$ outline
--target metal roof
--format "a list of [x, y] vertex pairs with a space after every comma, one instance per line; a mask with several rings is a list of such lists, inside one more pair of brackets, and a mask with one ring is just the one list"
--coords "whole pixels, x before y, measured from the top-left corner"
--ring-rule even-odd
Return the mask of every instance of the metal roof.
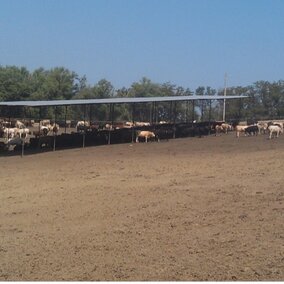
[[60, 100], [38, 101], [12, 101], [0, 102], [0, 106], [25, 106], [30, 107], [51, 106], [58, 106], [81, 105], [104, 104], [111, 104], [134, 103], [160, 102], [179, 101], [207, 100], [217, 100], [245, 98], [248, 97], [244, 95], [238, 96], [212, 96], [208, 95], [202, 96], [192, 95], [190, 96], [176, 96], [154, 97], [145, 97], [123, 98], [116, 98], [94, 99], [88, 99], [66, 100]]

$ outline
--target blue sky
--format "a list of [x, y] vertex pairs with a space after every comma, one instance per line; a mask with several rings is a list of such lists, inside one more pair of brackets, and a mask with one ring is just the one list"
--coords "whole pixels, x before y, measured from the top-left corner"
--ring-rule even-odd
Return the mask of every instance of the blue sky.
[[58, 66], [62, 66], [76, 72], [80, 76], [86, 75], [89, 84], [94, 84], [104, 78], [110, 81], [115, 88], [130, 87], [132, 83], [141, 80], [144, 76], [158, 83], [168, 82], [193, 90], [200, 86], [208, 86], [221, 89], [224, 85], [224, 74], [228, 72], [228, 86], [247, 86], [259, 80], [275, 81], [284, 79], [283, 73], [284, 53], [284, 0], [76, 0], [0, 0], [0, 65], [4, 66], [8, 65], [25, 66], [30, 72], [40, 67], [48, 69]]

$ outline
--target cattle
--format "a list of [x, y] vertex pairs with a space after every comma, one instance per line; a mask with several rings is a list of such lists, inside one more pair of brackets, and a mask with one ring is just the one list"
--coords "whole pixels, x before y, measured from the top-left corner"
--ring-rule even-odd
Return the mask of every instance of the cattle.
[[265, 134], [266, 131], [268, 126], [268, 123], [264, 122], [259, 122], [256, 124], [258, 128], [258, 133], [261, 134], [261, 133]]
[[269, 127], [268, 125], [269, 134], [269, 138], [270, 140], [273, 136], [273, 134], [276, 134], [276, 137], [279, 137], [279, 134], [282, 133], [283, 133], [283, 128], [282, 128], [278, 125], [270, 125]]
[[281, 122], [277, 121], [276, 123], [276, 121], [272, 123], [274, 124], [272, 125], [278, 125], [283, 131], [283, 124], [284, 126], [283, 122]]
[[145, 139], [146, 144], [148, 141], [148, 139], [155, 138], [155, 136], [154, 132], [150, 131], [137, 131], [136, 136], [136, 143], [140, 142], [139, 141], [139, 138], [141, 138]]
[[5, 121], [1, 121], [1, 126], [9, 128], [9, 126], [10, 128], [12, 124], [11, 121], [7, 121], [3, 120]]
[[129, 121], [125, 122], [124, 126], [122, 127], [126, 128], [130, 128], [134, 126], [134, 123], [132, 122], [127, 122]]
[[2, 129], [3, 133], [3, 137], [6, 138], [12, 138], [16, 136], [18, 129], [16, 128], [11, 128], [3, 127]]
[[1, 126], [0, 129], [0, 138], [4, 137], [4, 127]]
[[28, 134], [31, 134], [30, 130], [27, 128], [20, 128], [22, 129], [17, 129], [16, 134], [21, 138], [27, 138]]
[[24, 123], [18, 120], [17, 120], [15, 124], [15, 127], [21, 129], [25, 128], [25, 127]]
[[165, 127], [161, 127], [163, 128], [156, 129], [155, 132], [155, 138], [159, 141], [163, 140], [167, 140], [167, 141], [172, 138], [173, 138], [174, 134], [174, 130], [171, 128]]
[[231, 131], [232, 130], [232, 126], [230, 124], [226, 123], [222, 123], [221, 126], [223, 130], [227, 135], [228, 131]]
[[15, 137], [8, 139], [8, 141], [6, 145], [7, 149], [8, 148], [11, 146], [15, 145], [17, 146], [22, 145], [23, 141], [21, 138], [17, 136], [18, 137]]
[[220, 125], [216, 125], [215, 128], [215, 136], [217, 136], [217, 134], [222, 132], [222, 126]]
[[86, 129], [90, 132], [97, 132], [97, 131], [99, 127], [98, 125], [92, 124], [93, 125], [89, 125], [91, 126]]
[[113, 129], [113, 125], [109, 123], [108, 123], [104, 125], [103, 129], [106, 130], [112, 130]]
[[35, 130], [34, 129], [33, 134], [36, 138], [40, 136], [47, 136], [48, 132], [49, 132], [49, 128], [46, 126], [41, 126], [39, 130]]
[[239, 138], [241, 132], [245, 132], [245, 129], [249, 126], [237, 125], [235, 128], [236, 133], [236, 137]]
[[53, 134], [57, 134], [59, 131], [59, 125], [55, 123], [52, 125], [51, 124], [47, 126], [50, 133], [51, 132]]
[[144, 126], [150, 126], [150, 123], [148, 122], [135, 122], [134, 125], [139, 127]]
[[245, 134], [252, 135], [257, 135], [259, 131], [259, 129], [257, 125], [254, 125], [246, 127], [244, 131], [245, 131]]
[[2, 127], [0, 131], [0, 136], [4, 138], [10, 139], [15, 137], [17, 136], [21, 138], [26, 138], [28, 134], [31, 134], [30, 130], [27, 128], [10, 128]]
[[78, 121], [76, 126], [76, 130], [77, 132], [81, 132], [86, 131], [89, 127], [90, 126], [89, 122], [85, 121]]
[[44, 119], [46, 120], [41, 120], [40, 123], [41, 126], [46, 126], [50, 125], [50, 120], [48, 119]]
[[232, 126], [230, 124], [226, 123], [222, 123], [221, 125], [217, 124], [215, 127], [215, 132], [216, 130], [215, 135], [217, 135], [218, 133], [225, 132], [223, 133], [227, 134], [229, 133], [227, 132], [232, 130]]

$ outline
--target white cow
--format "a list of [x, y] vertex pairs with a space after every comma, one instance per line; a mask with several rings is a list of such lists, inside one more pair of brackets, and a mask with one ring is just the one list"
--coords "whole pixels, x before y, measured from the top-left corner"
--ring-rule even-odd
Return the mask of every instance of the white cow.
[[59, 130], [59, 125], [55, 123], [51, 125], [50, 123], [47, 127], [50, 133], [55, 134], [57, 134]]
[[15, 127], [20, 129], [24, 129], [25, 127], [24, 123], [18, 120], [17, 120], [15, 124]]
[[275, 135], [276, 133], [276, 137], [279, 137], [279, 134], [282, 133], [283, 133], [283, 128], [282, 128], [278, 125], [270, 125], [269, 127], [268, 125], [269, 135], [269, 139], [271, 139], [274, 133]]
[[148, 122], [135, 122], [135, 126], [141, 127], [144, 126], [150, 126], [150, 123]]
[[85, 129], [91, 126], [90, 125], [89, 122], [85, 121], [78, 121], [76, 127], [76, 131], [78, 132], [87, 130]]
[[41, 120], [40, 123], [41, 126], [46, 126], [50, 125], [50, 120], [48, 119], [44, 119], [46, 120]]
[[268, 126], [268, 123], [264, 122], [258, 122], [257, 125], [258, 129], [258, 133], [261, 134], [261, 133], [265, 134], [266, 131]]
[[27, 128], [19, 128], [18, 130], [17, 128], [16, 135], [17, 135], [21, 138], [27, 138], [28, 134], [30, 134], [30, 130]]
[[229, 130], [230, 132], [232, 130], [232, 126], [230, 124], [226, 123], [222, 123], [221, 126], [223, 131], [227, 134]]
[[223, 133], [227, 134], [229, 133], [227, 132], [232, 130], [232, 126], [230, 124], [226, 123], [223, 123], [220, 125], [217, 124], [215, 127], [215, 135], [216, 137], [218, 133], [225, 132]]
[[239, 138], [240, 137], [240, 133], [243, 132], [245, 132], [245, 129], [249, 126], [238, 125], [235, 127], [236, 133], [236, 137]]
[[15, 137], [17, 133], [18, 129], [16, 128], [10, 128], [4, 127], [3, 130], [4, 134], [3, 137], [5, 138], [9, 138], [7, 139]]
[[124, 128], [130, 128], [134, 126], [134, 123], [132, 122], [126, 121], [128, 122], [125, 122]]

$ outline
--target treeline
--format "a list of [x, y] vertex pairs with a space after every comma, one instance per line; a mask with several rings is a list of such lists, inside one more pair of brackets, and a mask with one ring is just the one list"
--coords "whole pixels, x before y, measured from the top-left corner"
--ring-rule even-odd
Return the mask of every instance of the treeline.
[[[167, 82], [162, 84], [156, 83], [145, 77], [138, 82], [134, 82], [129, 88], [125, 87], [116, 90], [111, 83], [104, 78], [93, 85], [88, 84], [86, 76], [81, 77], [76, 73], [63, 67], [58, 67], [48, 70], [40, 68], [30, 72], [25, 67], [7, 66], [0, 66], [0, 101], [36, 100], [81, 99], [123, 97], [179, 96], [190, 95], [223, 95], [224, 90], [217, 90], [207, 86], [201, 86], [194, 90]], [[226, 120], [235, 119], [271, 119], [284, 118], [284, 81], [280, 80], [276, 82], [258, 81], [252, 85], [243, 87], [239, 86], [227, 88], [227, 95], [246, 95], [250, 98], [245, 99], [227, 100], [226, 107]], [[115, 105], [113, 120], [131, 120], [133, 115], [137, 121], [162, 120], [170, 121], [174, 116], [177, 121], [204, 120], [213, 119], [222, 120], [223, 101], [215, 101], [211, 104], [207, 101], [196, 101], [193, 106], [192, 102], [164, 103], [158, 103], [154, 108], [152, 104], [136, 104], [134, 109], [127, 104]], [[66, 113], [65, 107], [53, 108], [49, 107], [24, 109], [20, 108], [9, 109], [2, 106], [0, 110], [0, 116], [31, 117], [35, 118], [44, 117], [54, 117], [56, 112], [56, 118], [63, 118]], [[88, 119], [100, 121], [110, 120], [108, 105], [95, 105], [87, 107], [77, 106], [67, 107], [67, 119]]]

